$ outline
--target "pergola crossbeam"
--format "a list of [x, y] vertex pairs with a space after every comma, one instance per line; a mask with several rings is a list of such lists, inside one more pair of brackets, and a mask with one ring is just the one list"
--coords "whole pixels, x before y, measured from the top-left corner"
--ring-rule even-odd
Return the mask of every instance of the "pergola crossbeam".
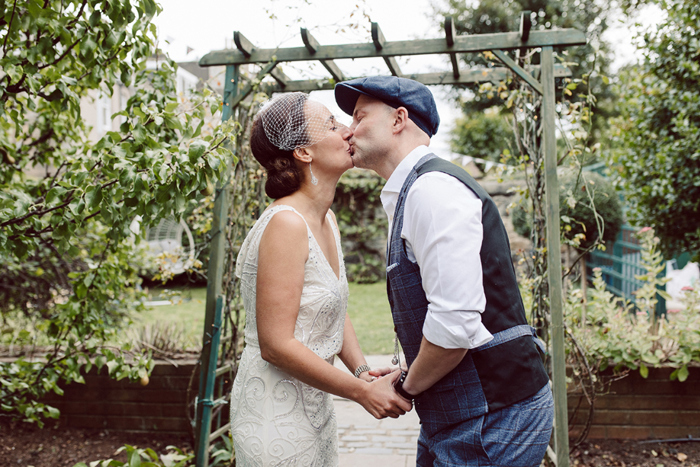
[[[455, 42], [455, 27], [453, 18], [450, 16], [445, 17], [444, 30], [445, 28], [446, 42], [448, 47], [453, 47]], [[457, 80], [460, 76], [460, 71], [458, 63], [458, 57], [456, 53], [449, 53], [451, 63], [453, 72], [453, 77]]]
[[[384, 46], [386, 40], [377, 22], [371, 22], [371, 33], [373, 42], [375, 47], [377, 51], [381, 51]], [[383, 57], [385, 63], [389, 69], [393, 76], [401, 77], [402, 73], [398, 64], [395, 57]]]
[[[302, 39], [308, 52], [314, 56], [321, 46], [306, 28], [301, 28]], [[321, 63], [331, 75], [336, 82], [340, 82], [345, 79], [343, 73], [333, 60], [318, 59]]]
[[238, 31], [234, 31], [234, 42], [236, 46], [240, 53], [246, 57], [251, 57], [251, 56], [255, 50], [255, 48], [251, 42], [244, 36]]
[[500, 50], [493, 50], [492, 53], [502, 62], [516, 74], [522, 79], [526, 82], [536, 91], [541, 95], [543, 94], [543, 88], [540, 82], [537, 81], [533, 76], [520, 66], [504, 52]]
[[527, 41], [523, 42], [519, 32], [500, 33], [469, 36], [455, 36], [453, 46], [449, 47], [444, 39], [430, 39], [402, 41], [386, 41], [378, 51], [374, 43], [361, 43], [323, 46], [319, 45], [315, 52], [311, 53], [307, 47], [293, 47], [281, 49], [257, 49], [249, 50], [250, 56], [246, 56], [242, 51], [233, 49], [209, 52], [200, 61], [200, 66], [233, 65], [267, 63], [275, 59], [279, 62], [284, 62], [366, 58], [373, 57], [390, 57], [435, 54], [464, 53], [472, 53], [490, 50], [510, 50], [522, 48], [535, 48], [547, 46], [568, 46], [585, 45], [587, 41], [583, 32], [573, 29], [531, 31]]
[[[528, 41], [532, 24], [531, 17], [531, 11], [527, 10], [521, 12], [519, 31], [521, 38], [522, 43]], [[523, 59], [526, 54], [527, 48], [521, 48], [516, 51], [516, 62], [522, 66]]]
[[[271, 73], [277, 64], [277, 62], [273, 61], [262, 67], [262, 68], [256, 76], [256, 78], [251, 82], [250, 82], [242, 89], [239, 92], [231, 101], [230, 105], [231, 109], [235, 108], [238, 104], [250, 94], [253, 90], [253, 83], [260, 82], [266, 75]], [[226, 106], [229, 106], [229, 103], [225, 103]]]
[[[452, 71], [448, 71], [428, 73], [407, 74], [402, 76], [428, 85], [466, 85], [484, 82], [497, 82], [506, 80], [512, 72], [509, 68], [500, 67], [492, 68], [470, 69], [461, 69], [459, 75], [456, 79]], [[278, 83], [271, 82], [262, 84], [261, 89], [268, 94], [276, 92], [308, 92], [320, 90], [334, 90], [335, 83], [329, 80], [296, 80], [289, 81], [283, 86]], [[571, 70], [561, 65], [555, 65], [554, 74], [555, 78], [572, 76]], [[531, 66], [522, 71], [530, 70], [534, 73], [539, 74], [539, 66]]]

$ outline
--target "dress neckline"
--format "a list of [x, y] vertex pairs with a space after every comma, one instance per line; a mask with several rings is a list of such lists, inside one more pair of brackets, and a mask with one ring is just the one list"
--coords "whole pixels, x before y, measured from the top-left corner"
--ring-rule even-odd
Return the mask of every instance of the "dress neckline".
[[342, 261], [340, 249], [339, 233], [334, 223], [327, 212], [326, 218], [330, 224], [334, 236], [339, 269], [337, 276], [328, 259], [319, 244], [306, 220], [302, 214], [297, 211], [294, 207], [288, 205], [280, 204], [267, 209], [264, 213], [270, 213], [278, 208], [285, 208], [294, 212], [301, 217], [307, 227], [307, 231], [309, 232], [310, 239], [312, 239], [325, 263], [331, 273], [332, 277], [338, 282], [341, 282], [342, 268]]

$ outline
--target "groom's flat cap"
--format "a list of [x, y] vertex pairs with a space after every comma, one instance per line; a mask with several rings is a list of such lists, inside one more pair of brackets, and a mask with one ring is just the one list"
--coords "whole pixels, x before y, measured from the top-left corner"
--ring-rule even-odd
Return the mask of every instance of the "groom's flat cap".
[[413, 80], [392, 76], [375, 76], [373, 77], [359, 78], [339, 83], [335, 85], [335, 98], [338, 105], [345, 113], [352, 115], [357, 101], [360, 95], [366, 95], [377, 99], [394, 108], [405, 107], [408, 111], [408, 116], [420, 128], [431, 137], [435, 135], [438, 129], [440, 120], [432, 93], [425, 85]]

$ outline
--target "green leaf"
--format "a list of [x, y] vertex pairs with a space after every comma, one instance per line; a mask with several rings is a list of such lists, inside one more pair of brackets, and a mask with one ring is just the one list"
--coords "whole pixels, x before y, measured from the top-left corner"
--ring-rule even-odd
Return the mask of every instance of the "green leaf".
[[204, 141], [199, 140], [191, 143], [188, 150], [188, 156], [191, 163], [196, 163], [199, 159], [204, 154], [208, 147], [208, 144]]
[[678, 379], [680, 382], [684, 382], [688, 377], [689, 375], [689, 371], [687, 365], [683, 365], [678, 371]]
[[90, 186], [85, 194], [85, 198], [89, 210], [92, 211], [98, 206], [99, 206], [102, 201], [102, 187], [100, 186], [94, 187], [96, 186]]
[[171, 102], [173, 103], [168, 103], [165, 107], [165, 111], [168, 112], [172, 112], [178, 108], [179, 104], [176, 102]]
[[645, 379], [648, 377], [649, 372], [648, 368], [644, 363], [640, 363], [639, 370], [640, 375]]
[[134, 450], [133, 452], [132, 450], [129, 460], [129, 467], [140, 467], [141, 465], [141, 458], [139, 450]]

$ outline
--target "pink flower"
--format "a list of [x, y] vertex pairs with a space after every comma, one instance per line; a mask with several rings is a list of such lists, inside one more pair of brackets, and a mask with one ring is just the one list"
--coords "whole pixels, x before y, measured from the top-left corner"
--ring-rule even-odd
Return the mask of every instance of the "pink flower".
[[690, 286], [685, 286], [681, 288], [681, 291], [694, 291], [694, 288]]
[[667, 309], [667, 313], [678, 313], [682, 310], [678, 309]]
[[602, 269], [600, 267], [596, 267], [592, 269], [594, 270], [592, 271], [596, 272], [600, 272]]
[[638, 232], [640, 233], [644, 233], [653, 229], [650, 227], [645, 227], [643, 228]]

